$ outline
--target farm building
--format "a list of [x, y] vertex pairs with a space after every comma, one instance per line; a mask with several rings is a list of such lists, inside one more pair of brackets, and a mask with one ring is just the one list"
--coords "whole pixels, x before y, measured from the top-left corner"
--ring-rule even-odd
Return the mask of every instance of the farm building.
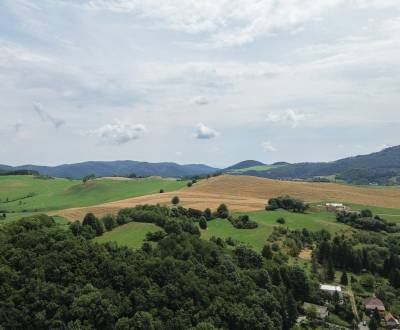
[[400, 324], [398, 320], [390, 313], [389, 313], [385, 315], [385, 320], [386, 324], [389, 329], [394, 329], [398, 328]]
[[326, 203], [325, 206], [327, 211], [333, 212], [342, 211], [346, 211], [350, 208], [341, 203]]
[[376, 308], [379, 312], [383, 312], [385, 311], [385, 307], [383, 302], [379, 299], [375, 297], [373, 297], [365, 299], [363, 304], [366, 311], [369, 312], [373, 312]]
[[320, 290], [327, 292], [331, 294], [334, 294], [336, 292], [340, 295], [342, 294], [342, 290], [340, 286], [331, 285], [327, 284], [320, 284]]
[[316, 312], [316, 316], [320, 319], [325, 319], [329, 314], [328, 308], [326, 306], [322, 306], [309, 303], [305, 302], [302, 307], [305, 312], [310, 312], [308, 311], [313, 310]]

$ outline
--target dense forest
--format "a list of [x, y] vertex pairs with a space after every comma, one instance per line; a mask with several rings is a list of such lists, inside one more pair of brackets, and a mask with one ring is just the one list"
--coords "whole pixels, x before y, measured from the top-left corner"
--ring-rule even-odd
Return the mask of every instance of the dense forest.
[[43, 215], [23, 219], [0, 228], [0, 325], [7, 329], [113, 329], [214, 329], [218, 328], [241, 329], [291, 329], [297, 317], [299, 303], [309, 297], [314, 287], [302, 269], [282, 264], [266, 258], [245, 246], [239, 246], [229, 249], [212, 242], [201, 240], [197, 231], [192, 234], [191, 226], [172, 219], [166, 233], [157, 243], [145, 243], [138, 252], [111, 244], [97, 244], [56, 224], [52, 218]]
[[[392, 226], [367, 210], [350, 213], [338, 213], [337, 220], [349, 225], [349, 231], [333, 235], [326, 231], [288, 230], [282, 220], [266, 240], [261, 253], [231, 238], [211, 237], [210, 241], [201, 239], [201, 228], [206, 230], [208, 221], [220, 221], [224, 217], [236, 228], [253, 230], [258, 226], [248, 215], [232, 216], [225, 204], [221, 204], [214, 213], [209, 208], [203, 211], [179, 206], [141, 205], [120, 210], [116, 216], [109, 215], [99, 218], [89, 212], [81, 222], [74, 222], [68, 226], [57, 224], [53, 218], [45, 215], [30, 216], [0, 227], [0, 328], [9, 329], [258, 329], [315, 329], [328, 324], [302, 307], [304, 302], [326, 306], [332, 314], [348, 324], [356, 323], [348, 297], [332, 296], [320, 290], [320, 283], [334, 283], [337, 271], [341, 272], [340, 282], [344, 287], [350, 284], [357, 297], [367, 297], [373, 293], [383, 300], [393, 313], [400, 314], [400, 236], [394, 231], [387, 233]], [[92, 239], [131, 221], [152, 223], [159, 226], [159, 230], [148, 234], [140, 249], [134, 250], [113, 243], [99, 244]], [[303, 212], [307, 209], [302, 201], [285, 196], [269, 200], [268, 206], [278, 204], [293, 212]], [[312, 250], [309, 268], [292, 262], [304, 250]], [[307, 322], [296, 326], [296, 320], [300, 314], [307, 314]], [[389, 227], [368, 227], [377, 221]], [[357, 227], [361, 223], [368, 223], [367, 227]], [[357, 300], [360, 311], [362, 301]]]

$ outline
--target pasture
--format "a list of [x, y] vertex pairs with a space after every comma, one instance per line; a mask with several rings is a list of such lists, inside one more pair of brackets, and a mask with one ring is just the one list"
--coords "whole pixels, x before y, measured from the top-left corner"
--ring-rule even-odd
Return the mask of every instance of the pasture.
[[[332, 233], [338, 232], [342, 230], [349, 230], [348, 226], [336, 222], [335, 213], [323, 212], [312, 212], [304, 214], [294, 213], [282, 210], [268, 211], [247, 212], [250, 218], [258, 223], [258, 227], [254, 229], [236, 229], [228, 220], [220, 219], [216, 219], [209, 221], [207, 230], [201, 230], [202, 238], [209, 239], [213, 236], [224, 238], [230, 237], [243, 243], [248, 244], [260, 252], [266, 241], [266, 240], [273, 230], [273, 227], [280, 226], [291, 229], [301, 229], [306, 228], [311, 231], [316, 231], [324, 229]], [[276, 222], [277, 218], [285, 218], [285, 224], [281, 225]], [[235, 215], [240, 215], [240, 213]]]
[[156, 177], [132, 179], [122, 178], [117, 180], [113, 178], [96, 179], [83, 183], [79, 180], [71, 180], [59, 178], [53, 179], [42, 179], [31, 176], [0, 176], [0, 210], [8, 211], [7, 218], [12, 220], [19, 217], [35, 213], [45, 213], [57, 210], [75, 207], [81, 207], [93, 205], [134, 197], [155, 193], [162, 189], [167, 192], [176, 190], [186, 186], [186, 182], [173, 179], [164, 179]]
[[[282, 210], [268, 212], [264, 211], [251, 212], [245, 213], [258, 223], [258, 227], [254, 229], [236, 229], [227, 219], [215, 219], [208, 222], [208, 228], [205, 230], [201, 230], [201, 238], [208, 240], [213, 236], [225, 239], [231, 237], [236, 240], [249, 245], [260, 252], [268, 237], [272, 233], [274, 226], [281, 226], [291, 229], [301, 229], [306, 228], [312, 231], [324, 229], [332, 233], [343, 231], [350, 230], [350, 227], [336, 222], [334, 213], [324, 212], [315, 212], [304, 214], [293, 213]], [[104, 234], [103, 236], [96, 238], [96, 241], [101, 242], [113, 241], [119, 244], [135, 248], [139, 248], [143, 242], [146, 232], [160, 230], [162, 229], [152, 224], [132, 222], [125, 225], [118, 227], [112, 231]], [[280, 225], [275, 221], [282, 216], [286, 221], [284, 225]], [[238, 212], [235, 216], [240, 215]]]
[[116, 242], [118, 245], [125, 246], [136, 249], [140, 247], [145, 239], [146, 233], [161, 230], [161, 228], [153, 224], [147, 223], [130, 222], [130, 223], [118, 227], [109, 232], [104, 233], [103, 235], [95, 238], [95, 241], [99, 243], [112, 242]]

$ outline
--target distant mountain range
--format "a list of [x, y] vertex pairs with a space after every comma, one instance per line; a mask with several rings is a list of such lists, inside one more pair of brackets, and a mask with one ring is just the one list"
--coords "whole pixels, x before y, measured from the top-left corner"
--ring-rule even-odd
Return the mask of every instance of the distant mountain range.
[[214, 173], [218, 171], [218, 169], [206, 165], [198, 164], [181, 165], [169, 162], [155, 163], [143, 162], [126, 160], [124, 161], [93, 161], [71, 164], [65, 164], [53, 167], [49, 166], [25, 165], [13, 167], [5, 165], [0, 165], [0, 171], [5, 172], [24, 170], [36, 171], [43, 175], [55, 177], [59, 177], [82, 178], [87, 175], [93, 174], [99, 177], [110, 176], [128, 176], [134, 174], [138, 176], [151, 176], [174, 177], [188, 177], [198, 175], [206, 175]]
[[[264, 170], [261, 166], [256, 170], [249, 167], [247, 171], [246, 168], [242, 168], [236, 174], [257, 176], [275, 179], [307, 179], [328, 180], [335, 179], [357, 184], [369, 184], [373, 183], [380, 184], [400, 184], [400, 146], [385, 149], [379, 152], [347, 158], [331, 162], [305, 163], [290, 164], [281, 162], [266, 166]], [[229, 168], [235, 168], [235, 165]]]
[[400, 184], [400, 146], [385, 149], [371, 154], [351, 157], [331, 162], [305, 163], [292, 164], [284, 162], [280, 162], [269, 165], [255, 160], [245, 160], [224, 169], [220, 169], [202, 164], [196, 164], [182, 165], [170, 162], [154, 163], [125, 160], [126, 161], [93, 161], [55, 166], [48, 166], [26, 165], [14, 167], [0, 164], [0, 173], [25, 170], [36, 171], [43, 175], [58, 177], [82, 178], [87, 175], [93, 174], [100, 177], [109, 176], [128, 176], [134, 173], [138, 176], [188, 177], [200, 175], [209, 175], [217, 173], [228, 173], [236, 175], [249, 175], [276, 179], [295, 180], [293, 179], [327, 181], [335, 179], [358, 184]]

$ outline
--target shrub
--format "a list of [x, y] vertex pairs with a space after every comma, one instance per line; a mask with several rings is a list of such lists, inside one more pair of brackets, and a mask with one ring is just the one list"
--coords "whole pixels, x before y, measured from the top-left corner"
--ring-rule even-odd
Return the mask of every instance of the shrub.
[[204, 230], [207, 229], [207, 221], [205, 217], [203, 216], [202, 216], [199, 221], [199, 224], [200, 228]]
[[103, 223], [106, 230], [109, 231], [110, 231], [117, 226], [117, 223], [114, 216], [110, 214], [108, 214], [101, 219]]
[[159, 193], [164, 193], [164, 189], [160, 189]]
[[84, 218], [82, 223], [83, 227], [87, 227], [87, 226], [91, 227], [96, 234], [96, 236], [101, 236], [104, 232], [104, 226], [102, 222], [92, 213], [87, 213]]
[[217, 209], [217, 211], [216, 213], [217, 217], [225, 219], [228, 218], [229, 215], [229, 211], [226, 205], [222, 203]]
[[191, 187], [192, 186], [192, 182], [188, 182], [187, 185], [187, 187]]
[[237, 218], [229, 218], [229, 220], [234, 227], [238, 229], [253, 229], [258, 227], [258, 224], [250, 219], [248, 215], [242, 215]]
[[172, 204], [174, 205], [178, 205], [180, 202], [180, 200], [178, 196], [174, 196], [171, 201]]
[[285, 225], [285, 219], [282, 217], [281, 217], [277, 219], [276, 222], [283, 225], [284, 223]]
[[203, 214], [206, 219], [207, 221], [208, 219], [208, 221], [212, 219], [212, 213], [210, 209], [208, 208], [204, 210]]
[[146, 236], [146, 240], [151, 241], [157, 242], [163, 239], [166, 235], [166, 233], [165, 232], [160, 230], [161, 231], [151, 232], [147, 233]]

